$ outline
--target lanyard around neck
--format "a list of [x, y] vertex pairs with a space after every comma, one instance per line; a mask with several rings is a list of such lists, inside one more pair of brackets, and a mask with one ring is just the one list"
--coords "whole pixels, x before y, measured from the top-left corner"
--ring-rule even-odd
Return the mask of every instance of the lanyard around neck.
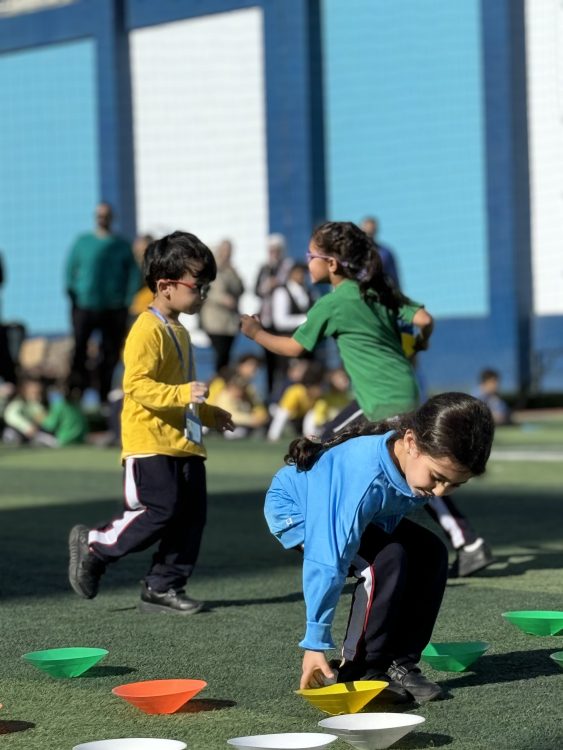
[[183, 374], [185, 372], [189, 381], [194, 380], [193, 367], [193, 358], [191, 348], [191, 342], [189, 345], [189, 360], [187, 368], [186, 366], [184, 355], [179, 341], [168, 319], [158, 310], [154, 306], [149, 306], [148, 310], [154, 314], [164, 325], [174, 344], [180, 363]]

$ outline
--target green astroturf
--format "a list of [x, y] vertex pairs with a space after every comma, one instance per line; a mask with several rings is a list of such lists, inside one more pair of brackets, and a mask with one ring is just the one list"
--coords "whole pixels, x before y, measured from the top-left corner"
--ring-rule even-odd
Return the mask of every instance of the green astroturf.
[[[117, 451], [83, 448], [56, 450], [0, 449], [0, 646], [0, 746], [7, 749], [68, 750], [80, 742], [113, 737], [148, 736], [185, 740], [190, 750], [223, 749], [228, 738], [240, 735], [289, 731], [314, 731], [323, 715], [292, 692], [298, 686], [304, 614], [298, 554], [287, 553], [268, 535], [262, 515], [263, 493], [283, 456], [286, 444], [270, 445], [260, 441], [236, 442], [208, 440], [209, 516], [200, 562], [190, 585], [190, 593], [209, 602], [211, 611], [186, 618], [137, 613], [138, 585], [150, 558], [149, 551], [130, 556], [108, 571], [96, 601], [82, 601], [68, 589], [66, 539], [71, 524], [104, 522], [120, 506], [121, 476]], [[411, 710], [426, 717], [425, 725], [393, 746], [404, 750], [444, 746], [456, 750], [561, 750], [563, 746], [563, 672], [548, 655], [563, 648], [563, 638], [535, 638], [518, 631], [500, 616], [506, 610], [563, 609], [563, 467], [557, 462], [493, 460], [486, 476], [458, 492], [459, 502], [494, 549], [498, 562], [478, 577], [449, 583], [433, 640], [485, 640], [492, 649], [464, 673], [424, 672], [447, 688], [449, 699]], [[147, 716], [111, 694], [111, 688], [122, 683], [157, 678], [202, 678], [209, 684], [182, 712], [168, 716]], [[104, 661], [80, 678], [56, 681], [23, 661], [20, 655], [33, 650], [70, 646], [102, 647], [110, 651]], [[550, 447], [563, 450], [563, 425], [550, 423], [498, 432], [497, 449]], [[342, 636], [350, 594], [347, 588], [333, 628], [336, 639]], [[340, 740], [331, 746], [338, 750], [348, 747]], [[428, 524], [425, 513], [416, 517]]]

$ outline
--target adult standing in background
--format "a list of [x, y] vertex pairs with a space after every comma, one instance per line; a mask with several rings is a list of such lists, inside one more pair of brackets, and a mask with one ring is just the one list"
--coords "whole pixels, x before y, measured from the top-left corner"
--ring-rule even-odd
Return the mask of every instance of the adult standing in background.
[[76, 239], [68, 257], [65, 270], [66, 290], [71, 301], [71, 314], [75, 345], [70, 374], [70, 383], [84, 391], [88, 384], [87, 361], [88, 342], [95, 331], [99, 331], [101, 337], [98, 364], [98, 389], [101, 403], [105, 403], [111, 386], [112, 375], [119, 358], [126, 331], [128, 308], [139, 287], [140, 273], [128, 241], [112, 232], [113, 212], [110, 204], [102, 200], [96, 207], [96, 230], [81, 235]]
[[235, 338], [239, 330], [239, 301], [244, 291], [244, 287], [240, 277], [232, 264], [232, 258], [233, 246], [231, 241], [226, 239], [219, 244], [214, 253], [217, 267], [217, 275], [209, 291], [206, 302], [200, 313], [200, 319], [203, 330], [209, 335], [215, 354], [215, 371], [218, 372], [229, 363], [231, 349]]
[[[273, 332], [272, 304], [272, 296], [275, 289], [286, 283], [294, 261], [286, 256], [287, 249], [285, 237], [280, 233], [269, 234], [267, 242], [268, 259], [266, 263], [260, 267], [255, 286], [255, 294], [261, 299], [260, 312], [260, 321], [266, 331]], [[268, 395], [271, 396], [273, 390], [277, 360], [276, 355], [264, 349], [267, 374]]]
[[372, 240], [376, 246], [382, 261], [384, 274], [394, 285], [398, 289], [400, 289], [400, 283], [398, 269], [395, 257], [390, 248], [380, 243], [377, 238], [379, 226], [378, 220], [374, 217], [369, 216], [364, 218], [361, 224], [361, 228]]

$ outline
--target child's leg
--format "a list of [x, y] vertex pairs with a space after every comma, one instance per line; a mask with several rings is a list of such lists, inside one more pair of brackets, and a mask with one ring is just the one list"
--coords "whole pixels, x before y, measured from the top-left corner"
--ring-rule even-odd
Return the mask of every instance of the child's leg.
[[323, 426], [323, 431], [321, 435], [321, 440], [326, 441], [336, 437], [342, 430], [347, 429], [361, 421], [365, 421], [366, 419], [362, 409], [355, 400], [350, 403], [332, 420]]
[[447, 551], [445, 545], [434, 533], [407, 519], [403, 519], [391, 536], [404, 550], [407, 560], [407, 575], [396, 623], [391, 638], [391, 649], [394, 654], [394, 663], [416, 665], [420, 659], [421, 651], [431, 639], [432, 632], [441, 604], [447, 580]]
[[123, 513], [104, 527], [90, 530], [88, 540], [90, 550], [105, 563], [111, 563], [132, 552], [144, 550], [161, 537], [164, 529], [174, 514], [179, 499], [178, 486], [178, 477], [181, 470], [181, 459], [168, 456], [157, 455], [138, 458], [126, 458], [124, 470], [124, 487], [125, 501]]
[[492, 552], [484, 539], [480, 537], [472, 527], [468, 519], [449, 496], [433, 497], [425, 507], [431, 517], [439, 524], [449, 537], [453, 548], [457, 553], [457, 558], [450, 573], [451, 577], [463, 577], [468, 576], [490, 565], [494, 560]]
[[400, 544], [395, 543], [389, 534], [371, 523], [363, 534], [359, 550], [353, 561], [351, 572], [358, 580], [353, 597], [342, 653], [345, 660], [358, 665], [359, 671], [365, 673], [365, 666], [368, 661], [371, 667], [385, 671], [394, 657], [394, 653], [391, 649], [391, 635], [396, 626], [402, 598], [406, 582], [406, 556]]
[[196, 456], [179, 460], [178, 489], [179, 499], [173, 515], [163, 531], [158, 549], [153, 557], [151, 569], [144, 579], [148, 587], [159, 592], [165, 592], [171, 589], [179, 590], [183, 587], [191, 574], [197, 560], [206, 519], [207, 496], [205, 463], [202, 458]]

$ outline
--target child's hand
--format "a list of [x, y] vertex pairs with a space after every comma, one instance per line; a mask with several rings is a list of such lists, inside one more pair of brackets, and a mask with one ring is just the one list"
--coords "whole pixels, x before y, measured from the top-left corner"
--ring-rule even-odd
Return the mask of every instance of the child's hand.
[[250, 338], [250, 339], [254, 340], [259, 331], [262, 330], [262, 326], [260, 322], [259, 317], [256, 315], [251, 316], [247, 315], [242, 315], [240, 321], [240, 328], [243, 334]]
[[190, 403], [202, 403], [208, 395], [209, 391], [206, 383], [194, 381], [190, 383], [191, 389]]
[[326, 659], [324, 652], [306, 650], [304, 654], [302, 666], [302, 675], [300, 685], [300, 689], [311, 688], [318, 688], [335, 681], [335, 676]]
[[235, 426], [232, 420], [232, 415], [228, 412], [218, 407], [215, 407], [215, 425], [216, 429], [220, 432], [230, 431], [234, 431]]

